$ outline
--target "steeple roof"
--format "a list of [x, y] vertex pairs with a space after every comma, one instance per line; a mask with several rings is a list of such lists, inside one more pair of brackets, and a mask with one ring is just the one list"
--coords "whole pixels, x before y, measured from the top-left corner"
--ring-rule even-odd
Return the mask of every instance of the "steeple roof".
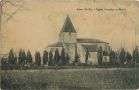
[[69, 16], [67, 16], [65, 22], [61, 31], [64, 32], [72, 32], [76, 33], [75, 29], [73, 25]]

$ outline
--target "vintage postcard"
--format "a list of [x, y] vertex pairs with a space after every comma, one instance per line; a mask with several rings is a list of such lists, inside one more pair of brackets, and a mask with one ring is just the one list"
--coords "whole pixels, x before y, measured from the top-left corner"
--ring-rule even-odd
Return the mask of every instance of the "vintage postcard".
[[0, 16], [1, 14], [0, 23], [0, 51], [1, 81], [0, 86], [1, 90], [94, 90], [113, 89], [139, 89], [139, 1], [133, 0], [0, 0]]

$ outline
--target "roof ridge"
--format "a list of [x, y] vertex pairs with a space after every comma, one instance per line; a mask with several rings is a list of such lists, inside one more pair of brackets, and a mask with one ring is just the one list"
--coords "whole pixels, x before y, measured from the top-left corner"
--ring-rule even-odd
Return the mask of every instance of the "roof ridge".
[[85, 38], [77, 38], [77, 41], [80, 43], [107, 43], [107, 42], [97, 39]]
[[98, 40], [100, 39], [92, 38], [76, 38], [79, 39], [90, 39], [95, 40], [93, 39]]

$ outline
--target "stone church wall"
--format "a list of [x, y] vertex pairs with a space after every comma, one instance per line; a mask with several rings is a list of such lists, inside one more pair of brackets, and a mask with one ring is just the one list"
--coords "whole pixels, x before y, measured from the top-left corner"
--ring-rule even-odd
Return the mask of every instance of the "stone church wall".
[[63, 32], [60, 36], [60, 38], [61, 42], [68, 43], [77, 43], [77, 37], [76, 33]]

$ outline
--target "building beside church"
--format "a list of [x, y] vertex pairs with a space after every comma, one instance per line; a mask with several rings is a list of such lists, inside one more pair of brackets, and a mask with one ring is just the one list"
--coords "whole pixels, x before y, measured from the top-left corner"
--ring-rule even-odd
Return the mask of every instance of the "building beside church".
[[88, 63], [94, 64], [98, 64], [98, 50], [101, 46], [102, 49], [106, 54], [103, 55], [103, 62], [109, 62], [109, 58], [108, 54], [110, 51], [109, 43], [99, 40], [95, 39], [79, 38], [77, 37], [77, 33], [75, 27], [74, 29], [74, 25], [73, 25], [69, 16], [67, 16], [64, 24], [59, 34], [59, 41], [53, 44], [48, 46], [47, 49], [49, 52], [50, 50], [54, 53], [57, 48], [60, 54], [63, 47], [64, 48], [66, 53], [70, 56], [70, 62], [73, 62], [75, 59], [75, 54], [77, 51], [77, 55], [78, 54], [80, 58], [80, 62], [83, 63], [85, 63], [86, 53], [88, 50]]

